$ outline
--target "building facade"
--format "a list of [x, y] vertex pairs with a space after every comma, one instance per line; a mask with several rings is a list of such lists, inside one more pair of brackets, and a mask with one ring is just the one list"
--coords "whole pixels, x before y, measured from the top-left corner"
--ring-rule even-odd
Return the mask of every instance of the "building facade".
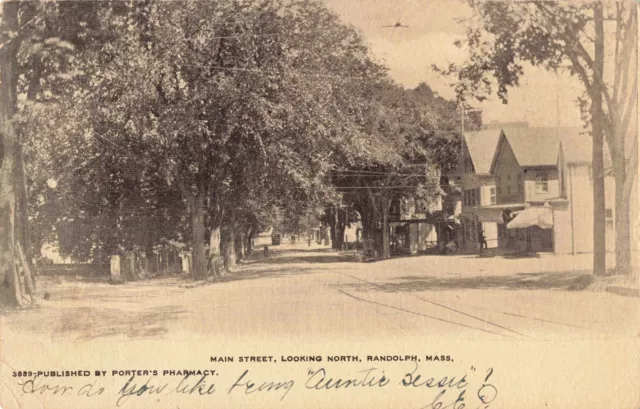
[[[496, 205], [477, 209], [486, 213], [493, 211], [493, 217], [504, 219], [498, 223], [498, 246], [505, 249], [566, 254], [593, 252], [593, 187], [590, 136], [578, 128], [522, 128], [502, 130], [490, 170], [496, 181]], [[607, 247], [613, 249], [614, 225], [613, 201], [615, 186], [612, 177], [605, 177], [605, 184]]]
[[459, 205], [455, 207], [454, 215], [459, 222], [456, 233], [458, 247], [465, 250], [479, 250], [484, 238], [488, 248], [498, 247], [498, 233], [497, 220], [485, 217], [484, 212], [478, 209], [498, 204], [495, 176], [490, 173], [490, 165], [501, 133], [501, 129], [487, 129], [485, 130], [465, 133], [461, 145], [458, 165], [453, 173], [447, 175], [446, 183], [456, 187], [461, 192], [458, 197]]

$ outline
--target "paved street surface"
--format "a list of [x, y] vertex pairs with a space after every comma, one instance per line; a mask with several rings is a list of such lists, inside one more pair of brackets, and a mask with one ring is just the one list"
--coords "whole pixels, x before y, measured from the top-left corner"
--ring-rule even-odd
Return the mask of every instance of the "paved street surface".
[[426, 256], [393, 259], [375, 263], [355, 263], [352, 253], [331, 251], [324, 246], [286, 245], [271, 247], [268, 259], [259, 251], [222, 282], [193, 282], [187, 277], [171, 277], [117, 285], [88, 282], [71, 278], [40, 278], [39, 291], [51, 293], [48, 301], [42, 300], [37, 310], [6, 314], [1, 323], [17, 333], [35, 333], [59, 339], [82, 341], [102, 339], [156, 339], [204, 336], [210, 339], [261, 336], [307, 341], [321, 337], [354, 341], [373, 338], [400, 339], [429, 337], [486, 340], [562, 340], [628, 338], [640, 335], [639, 299], [604, 292], [588, 272], [590, 256], [559, 257], [550, 255], [523, 259], [488, 258], [480, 260], [474, 255]]

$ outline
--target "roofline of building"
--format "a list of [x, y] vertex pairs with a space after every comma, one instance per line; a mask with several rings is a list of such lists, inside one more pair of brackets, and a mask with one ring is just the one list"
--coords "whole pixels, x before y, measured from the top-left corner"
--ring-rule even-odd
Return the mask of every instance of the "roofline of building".
[[550, 168], [548, 167], [554, 168], [558, 166], [557, 163], [553, 163], [555, 164], [548, 164], [530, 165], [521, 165], [520, 167], [524, 169], [527, 168], [533, 168], [531, 169], [540, 168]]
[[473, 209], [506, 209], [520, 207], [525, 207], [527, 203], [506, 203], [502, 204], [500, 204], [481, 206], [477, 206], [471, 208]]
[[561, 197], [557, 197], [548, 199], [540, 200], [532, 200], [527, 202], [527, 203], [532, 204], [537, 204], [535, 205], [541, 204], [548, 203], [546, 202], [553, 203], [568, 203], [569, 199]]
[[[506, 139], [506, 135], [503, 129], [501, 127], [500, 131], [500, 135], [497, 142], [489, 169], [489, 171], [493, 176], [495, 169], [496, 163], [500, 154], [501, 149], [503, 144]], [[517, 162], [517, 158], [516, 156], [516, 160]]]

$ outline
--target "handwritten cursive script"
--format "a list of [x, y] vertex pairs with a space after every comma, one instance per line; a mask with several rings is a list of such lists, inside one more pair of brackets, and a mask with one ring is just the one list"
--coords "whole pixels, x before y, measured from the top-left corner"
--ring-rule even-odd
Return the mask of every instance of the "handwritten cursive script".
[[[415, 361], [413, 369], [403, 372], [400, 377], [390, 376], [383, 368], [373, 367], [341, 374], [334, 368], [321, 367], [308, 368], [302, 384], [303, 390], [315, 393], [332, 390], [351, 391], [366, 389], [399, 388], [399, 394], [403, 390], [419, 391], [428, 404], [422, 403], [421, 409], [464, 409], [465, 407], [487, 409], [498, 397], [498, 388], [493, 381], [494, 370], [490, 367], [483, 375], [473, 367], [466, 373], [434, 376], [424, 372]], [[204, 397], [216, 394], [218, 390], [214, 376], [219, 374], [213, 371], [200, 376], [189, 374], [177, 380], [158, 375], [138, 378], [134, 373], [117, 389], [115, 406], [121, 407], [131, 399], [152, 395], [157, 400], [163, 395], [199, 396]], [[227, 395], [257, 395], [274, 396], [283, 401], [297, 385], [295, 378], [263, 378], [251, 373], [249, 369], [243, 369], [238, 376], [232, 377], [233, 381], [223, 388]], [[46, 395], [58, 398], [77, 396], [89, 398], [105, 394], [107, 387], [98, 383], [98, 379], [82, 384], [71, 384], [53, 383], [37, 375], [28, 379], [21, 378], [17, 383], [22, 394]]]

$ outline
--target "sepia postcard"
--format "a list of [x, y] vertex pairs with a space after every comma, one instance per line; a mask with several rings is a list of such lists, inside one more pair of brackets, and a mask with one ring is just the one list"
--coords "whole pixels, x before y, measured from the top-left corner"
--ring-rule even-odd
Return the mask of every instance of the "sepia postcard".
[[638, 0], [6, 0], [0, 2], [0, 409], [202, 409], [225, 408], [563, 409], [640, 409], [640, 225], [638, 179]]

